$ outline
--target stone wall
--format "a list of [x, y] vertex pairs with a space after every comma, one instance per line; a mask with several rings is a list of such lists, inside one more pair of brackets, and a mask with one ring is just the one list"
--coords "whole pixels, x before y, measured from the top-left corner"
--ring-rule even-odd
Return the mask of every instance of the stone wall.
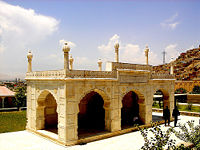
[[187, 103], [189, 103], [200, 104], [200, 94], [187, 94]]

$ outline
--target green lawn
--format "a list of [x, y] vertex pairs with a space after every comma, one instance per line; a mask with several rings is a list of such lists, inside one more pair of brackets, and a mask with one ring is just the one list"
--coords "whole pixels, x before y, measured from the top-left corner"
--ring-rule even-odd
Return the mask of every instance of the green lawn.
[[[178, 104], [178, 107], [179, 111], [183, 111], [196, 112], [200, 112], [200, 107], [198, 106], [196, 106], [192, 105], [191, 110], [189, 110], [187, 105], [182, 105]], [[159, 108], [159, 104], [157, 103], [153, 103], [155, 104], [151, 107], [155, 108]]]
[[11, 132], [25, 130], [26, 122], [26, 111], [20, 111], [18, 112], [0, 112], [0, 133]]

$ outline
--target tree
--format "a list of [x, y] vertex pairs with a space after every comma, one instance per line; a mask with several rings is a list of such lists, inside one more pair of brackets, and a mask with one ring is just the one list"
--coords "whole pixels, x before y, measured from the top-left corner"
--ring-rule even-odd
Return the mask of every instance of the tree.
[[194, 86], [194, 87], [191, 93], [194, 94], [200, 94], [200, 86]]
[[15, 91], [15, 98], [14, 103], [18, 108], [19, 110], [19, 107], [25, 107], [26, 105], [26, 87], [17, 87]]

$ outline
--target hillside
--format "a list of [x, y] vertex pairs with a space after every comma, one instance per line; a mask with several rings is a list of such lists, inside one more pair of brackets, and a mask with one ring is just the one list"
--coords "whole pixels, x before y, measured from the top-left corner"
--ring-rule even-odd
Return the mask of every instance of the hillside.
[[[194, 49], [188, 50], [184, 53], [181, 53], [179, 57], [173, 62], [174, 66], [174, 73], [177, 80], [193, 80], [200, 79], [200, 47]], [[169, 73], [170, 71], [170, 64], [168, 63], [169, 64], [158, 65], [160, 66], [155, 66], [153, 67], [153, 71], [157, 73]]]

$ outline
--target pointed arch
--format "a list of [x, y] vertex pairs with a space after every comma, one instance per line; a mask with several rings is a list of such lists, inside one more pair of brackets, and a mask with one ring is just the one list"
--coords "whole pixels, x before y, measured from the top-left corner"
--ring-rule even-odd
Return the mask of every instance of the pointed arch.
[[53, 94], [49, 91], [47, 90], [45, 90], [41, 92], [37, 99], [36, 116], [36, 126], [37, 130], [39, 129], [43, 129], [51, 131], [57, 133], [58, 118], [57, 107], [57, 103], [56, 99]]
[[90, 134], [94, 134], [96, 132], [100, 132], [111, 129], [110, 128], [109, 117], [110, 117], [109, 112], [110, 102], [107, 95], [106, 95], [104, 91], [97, 89], [92, 89], [85, 93], [84, 92], [84, 96], [82, 95], [79, 102], [78, 124], [78, 131], [80, 138], [83, 131], [85, 134], [86, 130], [88, 132], [92, 131], [91, 132]]
[[133, 126], [135, 124], [144, 124], [145, 122], [145, 112], [146, 108], [145, 103], [145, 99], [143, 94], [137, 90], [131, 89], [131, 90], [127, 92], [122, 94], [121, 97], [121, 128], [125, 128], [131, 126]]

